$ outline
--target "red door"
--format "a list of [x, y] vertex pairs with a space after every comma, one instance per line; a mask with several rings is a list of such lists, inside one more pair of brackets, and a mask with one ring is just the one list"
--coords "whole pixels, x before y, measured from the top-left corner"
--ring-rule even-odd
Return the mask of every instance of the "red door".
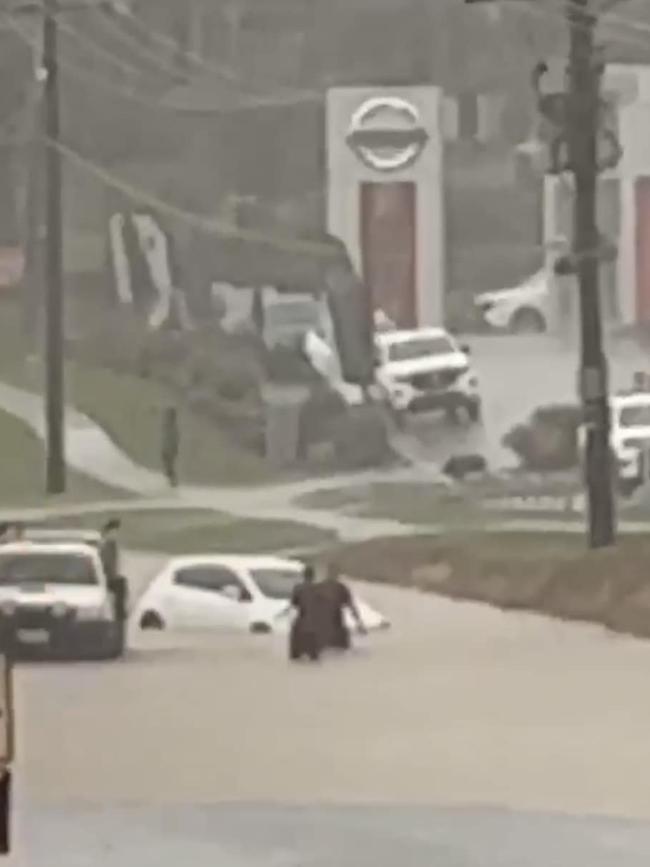
[[637, 178], [636, 187], [636, 259], [637, 269], [636, 292], [636, 304], [637, 322], [642, 323], [650, 322], [650, 178]]
[[363, 183], [360, 190], [361, 200], [360, 210], [363, 277], [370, 289], [375, 310], [380, 309], [400, 327], [408, 328], [417, 326], [416, 280], [416, 188], [413, 182], [394, 182], [390, 183]]

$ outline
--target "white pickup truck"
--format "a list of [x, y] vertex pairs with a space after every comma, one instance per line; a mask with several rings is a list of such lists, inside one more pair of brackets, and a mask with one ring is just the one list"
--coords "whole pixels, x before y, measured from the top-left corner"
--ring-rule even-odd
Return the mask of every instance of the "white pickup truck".
[[[478, 422], [481, 416], [481, 401], [478, 378], [470, 362], [469, 349], [460, 345], [452, 335], [442, 328], [427, 327], [413, 330], [389, 329], [375, 333], [376, 366], [375, 379], [377, 393], [398, 416], [441, 410], [456, 419], [460, 411], [465, 411], [471, 421]], [[363, 399], [361, 389], [342, 380], [335, 353], [322, 334], [310, 331], [305, 342], [305, 352], [313, 367], [324, 376], [349, 404], [360, 404]]]
[[375, 339], [377, 358], [376, 381], [391, 408], [397, 413], [417, 413], [441, 410], [455, 420], [459, 411], [465, 411], [471, 421], [478, 422], [481, 416], [481, 400], [478, 388], [478, 378], [470, 362], [468, 348], [460, 346], [452, 336], [442, 328], [422, 328], [413, 330], [397, 330], [381, 332]]
[[22, 541], [0, 546], [0, 651], [12, 656], [29, 651], [48, 656], [111, 659], [121, 657], [125, 647], [126, 598], [126, 581], [122, 578], [109, 579], [104, 570], [98, 550], [89, 544]]
[[[624, 493], [631, 492], [641, 482], [644, 471], [642, 457], [645, 451], [650, 452], [650, 392], [640, 391], [627, 392], [610, 396], [610, 447], [620, 490]], [[578, 444], [581, 455], [585, 455], [586, 431], [583, 425], [578, 431]]]

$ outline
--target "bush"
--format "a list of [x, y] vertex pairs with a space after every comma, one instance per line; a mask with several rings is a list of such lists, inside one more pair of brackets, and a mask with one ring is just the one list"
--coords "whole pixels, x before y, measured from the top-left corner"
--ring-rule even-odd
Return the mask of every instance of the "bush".
[[364, 469], [382, 465], [394, 457], [389, 443], [387, 430], [381, 413], [373, 406], [362, 406], [351, 409], [333, 425], [333, 440], [337, 458], [343, 466], [349, 469]]
[[535, 471], [554, 471], [574, 468], [578, 461], [577, 431], [582, 419], [581, 408], [571, 405], [553, 405], [536, 409], [527, 424], [516, 426], [503, 437], [503, 445], [515, 452], [524, 468]]
[[317, 375], [309, 363], [300, 352], [286, 347], [277, 346], [265, 352], [264, 361], [265, 372], [269, 381], [277, 383], [290, 384], [311, 384], [318, 381]]

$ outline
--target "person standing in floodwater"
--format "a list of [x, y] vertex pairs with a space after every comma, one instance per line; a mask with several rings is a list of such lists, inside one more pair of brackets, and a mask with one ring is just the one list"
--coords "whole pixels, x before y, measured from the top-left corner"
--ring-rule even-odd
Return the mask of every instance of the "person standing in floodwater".
[[106, 575], [110, 579], [117, 577], [120, 571], [118, 534], [121, 528], [121, 523], [119, 519], [113, 518], [106, 522], [101, 530], [100, 554]]
[[289, 632], [289, 660], [296, 661], [307, 655], [311, 661], [319, 661], [323, 645], [322, 637], [323, 633], [323, 607], [320, 589], [315, 582], [315, 574], [313, 566], [307, 564], [304, 569], [303, 580], [293, 590], [289, 609], [295, 609], [296, 615]]
[[320, 584], [319, 588], [322, 598], [323, 611], [322, 615], [323, 643], [328, 647], [343, 651], [349, 650], [351, 646], [350, 631], [346, 623], [345, 617], [347, 610], [351, 613], [361, 634], [365, 634], [366, 630], [353, 596], [347, 585], [341, 580], [339, 570], [333, 565], [329, 566], [326, 579]]
[[180, 447], [180, 434], [177, 409], [173, 407], [169, 407], [164, 410], [162, 425], [162, 431], [161, 454], [163, 470], [170, 486], [174, 488], [178, 487], [178, 481], [177, 464]]

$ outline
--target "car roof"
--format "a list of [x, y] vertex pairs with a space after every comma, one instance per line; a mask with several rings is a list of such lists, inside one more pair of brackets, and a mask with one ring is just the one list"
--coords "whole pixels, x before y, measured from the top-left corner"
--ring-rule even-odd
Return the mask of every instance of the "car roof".
[[56, 554], [72, 554], [92, 556], [96, 554], [95, 548], [81, 542], [48, 542], [25, 540], [0, 544], [0, 553], [25, 554], [37, 552]]
[[72, 528], [62, 528], [30, 527], [25, 530], [24, 540], [63, 542], [86, 542], [98, 543], [102, 540], [100, 531]]
[[625, 407], [646, 406], [650, 405], [650, 392], [633, 392], [633, 393], [613, 395], [610, 400], [611, 404], [620, 408]]
[[303, 565], [300, 560], [264, 555], [224, 555], [211, 553], [200, 555], [187, 555], [173, 558], [167, 562], [167, 568], [171, 569], [190, 568], [194, 566], [207, 564], [221, 566], [235, 570], [242, 569], [301, 569]]
[[394, 330], [390, 330], [377, 334], [376, 338], [377, 342], [384, 344], [389, 344], [424, 338], [444, 338], [451, 339], [451, 335], [443, 328], [439, 327], [429, 327], [431, 328]]

